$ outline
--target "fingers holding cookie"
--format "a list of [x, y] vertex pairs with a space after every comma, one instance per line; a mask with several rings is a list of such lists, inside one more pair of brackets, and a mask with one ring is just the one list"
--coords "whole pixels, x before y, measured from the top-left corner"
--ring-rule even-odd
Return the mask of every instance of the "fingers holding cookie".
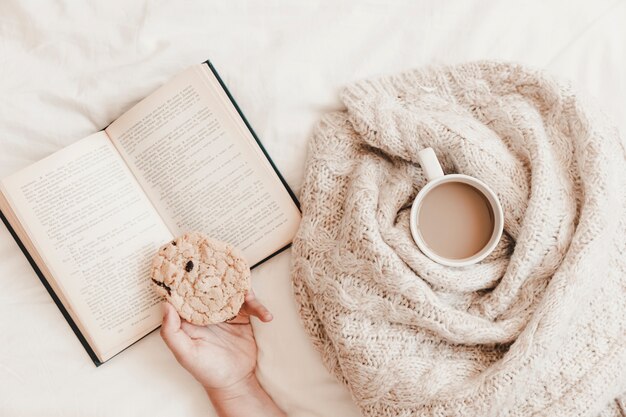
[[163, 320], [160, 332], [162, 338], [173, 353], [177, 360], [181, 363], [185, 360], [183, 359], [188, 356], [188, 352], [192, 349], [192, 342], [189, 336], [182, 330], [180, 317], [174, 308], [169, 302], [163, 302]]
[[257, 299], [253, 291], [251, 289], [246, 295], [244, 299], [244, 303], [242, 307], [242, 311], [249, 316], [254, 316], [258, 318], [263, 322], [267, 322], [272, 321], [273, 317], [269, 310]]
[[255, 316], [265, 323], [270, 321], [274, 318], [269, 311], [256, 297], [253, 291], [251, 289], [245, 296], [243, 305], [237, 315], [225, 321], [228, 324], [250, 324], [250, 316]]

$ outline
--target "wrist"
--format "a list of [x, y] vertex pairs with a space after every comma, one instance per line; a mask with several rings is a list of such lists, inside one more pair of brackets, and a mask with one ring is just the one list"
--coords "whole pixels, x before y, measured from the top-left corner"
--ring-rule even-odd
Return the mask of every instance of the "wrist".
[[239, 399], [245, 397], [255, 396], [259, 391], [263, 391], [253, 371], [240, 380], [228, 386], [222, 387], [204, 387], [207, 394], [213, 403], [220, 402], [225, 402]]
[[204, 387], [219, 417], [248, 417], [252, 415], [260, 417], [284, 417], [285, 413], [278, 407], [267, 393], [261, 386], [253, 371], [243, 379], [229, 386], [218, 388], [210, 388]]

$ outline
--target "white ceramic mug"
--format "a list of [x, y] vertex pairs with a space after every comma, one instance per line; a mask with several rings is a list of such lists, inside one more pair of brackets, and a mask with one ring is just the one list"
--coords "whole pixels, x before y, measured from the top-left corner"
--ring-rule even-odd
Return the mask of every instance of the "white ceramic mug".
[[[410, 225], [412, 236], [420, 250], [431, 259], [446, 266], [466, 266], [479, 262], [489, 255], [496, 247], [502, 235], [504, 223], [504, 218], [501, 205], [496, 195], [485, 183], [471, 176], [460, 174], [453, 174], [445, 175], [432, 148], [426, 148], [418, 153], [418, 159], [428, 181], [426, 185], [419, 191], [413, 203], [410, 216]], [[436, 253], [425, 243], [419, 231], [419, 212], [422, 203], [429, 192], [441, 185], [449, 182], [456, 182], [468, 184], [481, 193], [490, 204], [493, 215], [493, 229], [490, 238], [487, 243], [480, 251], [469, 257], [460, 259], [447, 258]]]

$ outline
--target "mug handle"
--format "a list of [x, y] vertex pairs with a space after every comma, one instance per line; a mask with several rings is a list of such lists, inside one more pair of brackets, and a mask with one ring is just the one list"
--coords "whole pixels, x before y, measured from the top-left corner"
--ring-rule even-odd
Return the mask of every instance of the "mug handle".
[[420, 151], [417, 156], [420, 164], [425, 174], [427, 181], [431, 181], [444, 175], [443, 171], [440, 164], [434, 151], [430, 146]]

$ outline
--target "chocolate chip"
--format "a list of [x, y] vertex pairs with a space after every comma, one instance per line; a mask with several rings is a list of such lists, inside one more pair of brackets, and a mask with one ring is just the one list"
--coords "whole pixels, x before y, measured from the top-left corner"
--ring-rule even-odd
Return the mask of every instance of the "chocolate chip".
[[190, 259], [190, 262], [189, 260], [185, 266], [185, 270], [188, 272], [189, 272], [193, 269], [194, 265], [192, 261]]
[[156, 280], [152, 278], [152, 280], [156, 285], [161, 287], [165, 289], [170, 297], [171, 295], [171, 288], [162, 282]]
[[176, 242], [176, 241], [172, 241], [171, 243], [174, 247], [175, 246], [177, 245]]

